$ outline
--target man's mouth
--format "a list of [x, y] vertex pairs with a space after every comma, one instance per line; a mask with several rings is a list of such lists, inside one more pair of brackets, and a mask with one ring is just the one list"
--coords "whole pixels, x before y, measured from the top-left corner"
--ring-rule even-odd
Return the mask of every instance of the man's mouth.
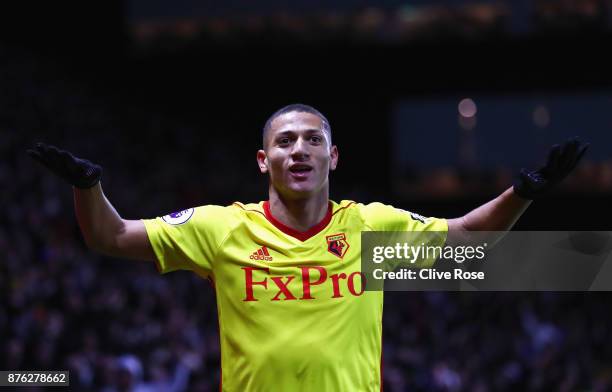
[[293, 177], [302, 178], [308, 175], [313, 169], [310, 165], [300, 164], [295, 164], [291, 166], [290, 165], [289, 170]]
[[312, 167], [308, 165], [296, 164], [291, 166], [290, 166], [289, 170], [294, 173], [299, 172], [308, 172], [312, 170]]

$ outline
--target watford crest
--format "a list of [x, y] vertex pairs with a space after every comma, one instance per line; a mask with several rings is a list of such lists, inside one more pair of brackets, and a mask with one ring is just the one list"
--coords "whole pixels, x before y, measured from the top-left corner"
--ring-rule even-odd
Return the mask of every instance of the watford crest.
[[345, 254], [350, 246], [346, 240], [346, 237], [344, 233], [339, 233], [341, 234], [337, 234], [326, 236], [327, 241], [328, 251], [329, 252], [342, 259]]

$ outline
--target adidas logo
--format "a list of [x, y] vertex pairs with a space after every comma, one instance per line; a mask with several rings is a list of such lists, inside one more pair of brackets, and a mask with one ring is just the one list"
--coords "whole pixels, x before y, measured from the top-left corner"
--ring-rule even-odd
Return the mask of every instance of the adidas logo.
[[274, 259], [270, 255], [266, 246], [263, 246], [254, 252], [250, 255], [250, 259], [255, 260], [260, 260], [271, 261]]

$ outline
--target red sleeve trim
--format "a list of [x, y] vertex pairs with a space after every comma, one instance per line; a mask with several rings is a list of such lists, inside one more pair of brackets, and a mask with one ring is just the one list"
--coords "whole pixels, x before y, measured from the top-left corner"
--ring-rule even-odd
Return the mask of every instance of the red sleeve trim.
[[264, 216], [265, 218], [265, 214], [262, 211], [254, 209], [246, 209], [244, 206], [237, 202], [235, 202], [232, 204], [240, 208], [245, 211], [254, 212], [258, 213]]
[[355, 202], [351, 202], [346, 205], [337, 209], [338, 210], [334, 211], [332, 215], [334, 215], [340, 211], [349, 207], [354, 204], [355, 204]]

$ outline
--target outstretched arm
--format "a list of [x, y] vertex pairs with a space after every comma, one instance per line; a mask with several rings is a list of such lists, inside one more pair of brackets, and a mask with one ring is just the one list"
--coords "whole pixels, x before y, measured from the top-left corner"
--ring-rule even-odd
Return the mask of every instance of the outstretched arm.
[[453, 245], [471, 243], [473, 240], [470, 232], [496, 232], [495, 238], [486, 239], [492, 244], [498, 241], [506, 231], [510, 230], [512, 227], [532, 202], [532, 200], [524, 199], [516, 195], [513, 186], [505, 191], [498, 197], [475, 209], [461, 217], [453, 219], [448, 219], [448, 244]]
[[493, 200], [479, 207], [462, 217], [448, 220], [449, 232], [447, 241], [450, 245], [469, 243], [475, 240], [471, 232], [497, 232], [489, 234], [495, 238], [486, 238], [490, 243], [494, 244], [511, 228], [531, 203], [535, 199], [542, 196], [555, 186], [572, 172], [590, 145], [581, 143], [578, 139], [574, 138], [569, 140], [562, 145], [554, 145], [551, 149], [545, 166], [537, 170], [531, 171], [522, 169], [513, 186]]
[[28, 150], [29, 155], [51, 171], [73, 185], [75, 210], [77, 220], [86, 243], [90, 248], [105, 254], [113, 256], [144, 260], [155, 260], [155, 256], [151, 246], [143, 223], [139, 220], [126, 220], [122, 218], [104, 195], [100, 182], [102, 171], [101, 167], [87, 160], [75, 157], [68, 152], [39, 142], [33, 150]]
[[144, 224], [141, 220], [128, 220], [122, 219], [103, 193], [100, 183], [88, 189], [82, 189], [74, 188], [75, 213], [85, 241], [90, 248], [105, 254], [118, 257], [154, 261], [155, 256], [147, 235]]

